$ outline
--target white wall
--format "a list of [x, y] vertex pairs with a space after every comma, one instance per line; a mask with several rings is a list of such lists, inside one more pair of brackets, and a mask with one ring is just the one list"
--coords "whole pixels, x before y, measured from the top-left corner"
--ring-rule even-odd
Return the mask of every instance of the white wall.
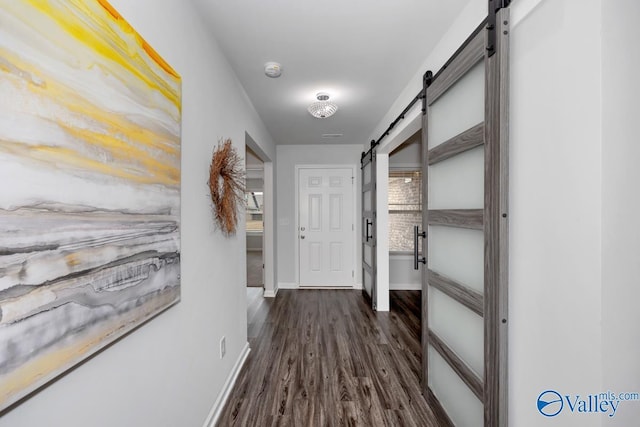
[[[156, 1], [152, 0], [111, 0], [112, 4], [181, 75], [183, 80], [182, 189], [182, 301], [34, 395], [0, 418], [0, 426], [20, 427], [45, 426], [106, 426], [201, 426], [219, 395], [228, 376], [247, 341], [244, 251], [245, 237], [243, 232], [232, 238], [225, 238], [213, 228], [207, 187], [208, 163], [214, 146], [220, 137], [231, 137], [238, 150], [244, 151], [244, 139], [246, 130], [275, 158], [275, 149], [268, 134], [218, 47], [201, 23], [199, 15], [188, 2], [177, 0]], [[224, 334], [227, 339], [227, 356], [221, 361], [218, 355], [219, 340]]]
[[[509, 398], [510, 422], [514, 425], [532, 425], [543, 421], [535, 405], [537, 397], [544, 390], [553, 389], [563, 394], [585, 394], [602, 392], [601, 291], [601, 138], [600, 1], [564, 0], [545, 0], [515, 26], [511, 31], [510, 236], [510, 257]], [[577, 426], [596, 426], [602, 422], [602, 416], [578, 416], [564, 410], [558, 417], [544, 421], [548, 425]]]
[[[264, 181], [262, 177], [263, 173], [264, 173], [262, 169], [258, 170], [248, 170], [246, 173], [245, 183], [245, 187], [246, 191], [260, 192], [264, 191]], [[256, 178], [251, 178], [252, 174]]]
[[421, 161], [421, 151], [422, 147], [421, 142], [421, 132], [419, 131], [413, 135], [389, 154], [389, 166], [391, 169], [396, 168], [416, 168], [421, 169], [422, 166]]
[[[277, 185], [277, 245], [278, 249], [277, 270], [278, 284], [285, 288], [297, 285], [298, 281], [295, 266], [298, 261], [295, 256], [295, 249], [297, 244], [295, 194], [295, 183], [297, 179], [295, 172], [295, 165], [356, 165], [356, 212], [359, 216], [361, 201], [361, 180], [359, 167], [362, 150], [362, 145], [335, 145], [277, 145], [277, 157], [278, 167], [276, 173]], [[356, 238], [357, 251], [356, 256], [356, 284], [362, 284], [361, 274], [361, 246]], [[356, 236], [361, 236], [360, 221], [356, 221]]]
[[[638, 129], [640, 85], [637, 74], [640, 67], [640, 50], [637, 46], [640, 36], [640, 3], [636, 0], [621, 0], [613, 7], [607, 2], [602, 2], [602, 244], [602, 316], [603, 388], [619, 392], [640, 391], [640, 311], [637, 306], [640, 299], [640, 225], [637, 218], [640, 211], [640, 199], [638, 187], [640, 183], [640, 145], [638, 139]], [[614, 426], [629, 426], [638, 424], [640, 417], [640, 402], [632, 403], [622, 403], [619, 412], [607, 425]]]
[[390, 307], [389, 288], [390, 275], [389, 246], [389, 239], [388, 186], [389, 156], [387, 153], [377, 153], [375, 162], [376, 170], [376, 179], [375, 183], [376, 191], [376, 202], [375, 237], [376, 271], [375, 286], [376, 302], [375, 306], [377, 311], [389, 311]]
[[263, 251], [263, 232], [248, 232], [246, 235], [246, 251]]
[[414, 260], [413, 255], [401, 254], [393, 254], [389, 254], [389, 290], [421, 290], [421, 270], [414, 270]]

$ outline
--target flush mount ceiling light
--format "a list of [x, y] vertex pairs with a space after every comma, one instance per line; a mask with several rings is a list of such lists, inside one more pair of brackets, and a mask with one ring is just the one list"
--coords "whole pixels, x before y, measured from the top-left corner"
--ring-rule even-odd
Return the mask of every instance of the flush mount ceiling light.
[[337, 111], [338, 107], [335, 103], [329, 101], [329, 94], [321, 92], [316, 95], [318, 101], [311, 104], [308, 108], [309, 113], [314, 117], [319, 118], [326, 118], [331, 116]]

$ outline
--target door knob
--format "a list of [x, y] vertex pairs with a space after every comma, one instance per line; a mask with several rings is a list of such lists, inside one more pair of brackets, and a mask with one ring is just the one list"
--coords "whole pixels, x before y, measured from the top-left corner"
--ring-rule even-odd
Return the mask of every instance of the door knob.
[[305, 236], [303, 235], [300, 236], [301, 239], [305, 239]]

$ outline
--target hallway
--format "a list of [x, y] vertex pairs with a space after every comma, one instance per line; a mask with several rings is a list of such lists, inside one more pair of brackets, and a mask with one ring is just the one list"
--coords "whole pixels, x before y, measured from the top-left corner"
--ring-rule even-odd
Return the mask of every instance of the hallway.
[[360, 291], [332, 290], [282, 290], [271, 304], [250, 304], [261, 312], [247, 314], [253, 320], [249, 339], [252, 350], [219, 421], [218, 426], [260, 426], [281, 425], [304, 426], [346, 425], [379, 426], [439, 426], [436, 417], [421, 395], [419, 377], [421, 363], [420, 334], [420, 291], [394, 291], [391, 295], [391, 311], [375, 313], [366, 305]]

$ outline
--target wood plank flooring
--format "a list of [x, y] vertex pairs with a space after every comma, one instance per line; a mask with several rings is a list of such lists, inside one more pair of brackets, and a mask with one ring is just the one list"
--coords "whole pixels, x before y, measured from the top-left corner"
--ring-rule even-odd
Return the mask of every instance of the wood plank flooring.
[[391, 297], [391, 312], [375, 313], [367, 306], [360, 291], [342, 290], [281, 290], [276, 298], [252, 303], [249, 315], [249, 339], [252, 350], [219, 421], [218, 426], [412, 426], [428, 427], [444, 425], [427, 405], [420, 391], [421, 348], [420, 341], [420, 291], [393, 291]]

